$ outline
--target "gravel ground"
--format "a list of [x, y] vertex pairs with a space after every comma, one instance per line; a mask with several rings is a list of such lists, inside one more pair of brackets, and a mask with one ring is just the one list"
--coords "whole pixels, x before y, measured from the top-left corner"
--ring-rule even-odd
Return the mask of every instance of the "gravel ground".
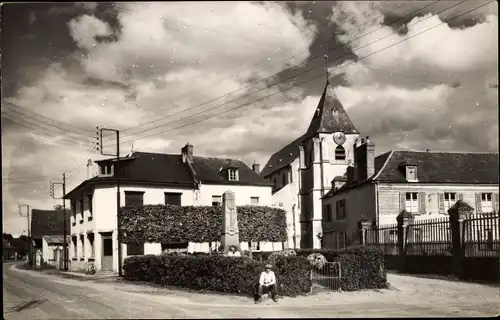
[[370, 290], [354, 292], [332, 292], [294, 298], [282, 297], [277, 304], [268, 299], [257, 305], [248, 297], [193, 292], [142, 284], [128, 283], [113, 277], [93, 278], [75, 274], [64, 275], [17, 269], [11, 264], [4, 264], [4, 318], [13, 319], [128, 318], [224, 318], [289, 317], [293, 318], [310, 317], [370, 317], [465, 316], [494, 316], [500, 314], [500, 288], [471, 283], [421, 278], [393, 274], [387, 275], [391, 284], [391, 289], [383, 290]]

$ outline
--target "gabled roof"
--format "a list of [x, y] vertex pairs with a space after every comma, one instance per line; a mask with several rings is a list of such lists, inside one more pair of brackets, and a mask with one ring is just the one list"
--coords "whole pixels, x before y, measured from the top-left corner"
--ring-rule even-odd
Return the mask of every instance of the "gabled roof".
[[[272, 183], [264, 179], [245, 164], [242, 161], [230, 159], [214, 158], [193, 156], [193, 166], [197, 175], [197, 178], [203, 183], [215, 184], [243, 185], [270, 186], [273, 184]], [[239, 181], [228, 181], [226, 168], [238, 168]]]
[[332, 86], [327, 82], [324, 90], [315, 113], [307, 131], [304, 137], [304, 140], [309, 138], [319, 133], [328, 133], [341, 132], [348, 134], [358, 133], [344, 108], [337, 97]]
[[[120, 181], [125, 184], [150, 184], [176, 186], [181, 186], [187, 188], [195, 188], [195, 181], [188, 164], [182, 161], [182, 155], [178, 154], [147, 153], [145, 152], [134, 152], [130, 156], [128, 161], [120, 162]], [[192, 165], [196, 174], [196, 178], [199, 182], [241, 185], [270, 186], [270, 182], [266, 181], [241, 161], [237, 160], [194, 156]], [[83, 182], [66, 195], [66, 199], [70, 198], [72, 193], [79, 191], [96, 184], [107, 183], [114, 183], [117, 177], [95, 177]], [[225, 168], [230, 165], [239, 169], [239, 181], [228, 181], [227, 176], [220, 172], [221, 167]], [[114, 161], [114, 159], [106, 159], [109, 161]]]
[[299, 155], [299, 147], [301, 144], [304, 136], [301, 136], [295, 140], [287, 145], [277, 152], [273, 154], [261, 171], [260, 174], [262, 177], [266, 177], [280, 169], [281, 169], [291, 164]]
[[371, 177], [362, 181], [356, 181], [350, 184], [346, 184], [336, 191], [331, 190], [323, 197], [328, 197], [371, 181], [391, 183], [407, 183], [404, 170], [401, 165], [417, 165], [417, 178], [419, 183], [464, 184], [492, 184], [497, 185], [499, 182], [499, 153], [460, 153], [438, 152], [404, 151], [391, 151], [375, 157], [375, 174]]
[[388, 160], [383, 170], [377, 175], [375, 180], [387, 182], [406, 182], [404, 171], [399, 169], [400, 164], [409, 163], [417, 166], [417, 177], [419, 182], [426, 183], [491, 184], [499, 184], [499, 157], [498, 153], [458, 153], [436, 152], [398, 151], [394, 151]]
[[[64, 214], [62, 210], [43, 210], [33, 209], [31, 212], [31, 236], [34, 238], [40, 238], [47, 235], [60, 235], [64, 234]], [[69, 210], [66, 210], [66, 224], [67, 230], [69, 233], [70, 225], [70, 214]]]

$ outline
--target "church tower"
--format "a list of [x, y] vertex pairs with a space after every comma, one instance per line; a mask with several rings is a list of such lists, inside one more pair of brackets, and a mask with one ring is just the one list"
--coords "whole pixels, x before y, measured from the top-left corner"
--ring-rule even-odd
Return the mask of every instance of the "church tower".
[[343, 176], [346, 172], [348, 166], [354, 163], [354, 152], [353, 147], [359, 134], [337, 97], [332, 86], [327, 82], [316, 110], [306, 133], [303, 137], [299, 147], [300, 167], [300, 202], [301, 248], [321, 248], [322, 224], [322, 196], [330, 190], [332, 180], [337, 176]]

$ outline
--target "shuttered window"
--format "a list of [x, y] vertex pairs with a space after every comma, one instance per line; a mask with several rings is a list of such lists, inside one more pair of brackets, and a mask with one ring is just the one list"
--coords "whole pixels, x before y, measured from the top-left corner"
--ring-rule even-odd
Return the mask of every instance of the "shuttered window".
[[143, 200], [144, 196], [144, 192], [130, 191], [126, 191], [125, 194], [125, 206], [132, 206], [143, 205], [144, 201]]
[[181, 206], [181, 199], [182, 193], [171, 193], [167, 192], [164, 194], [165, 200], [164, 200], [166, 205], [172, 205]]

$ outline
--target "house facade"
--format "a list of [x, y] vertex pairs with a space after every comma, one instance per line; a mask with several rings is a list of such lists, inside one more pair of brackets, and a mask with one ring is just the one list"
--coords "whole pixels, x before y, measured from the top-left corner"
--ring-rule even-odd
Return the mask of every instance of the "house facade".
[[332, 179], [338, 176], [343, 176], [348, 167], [354, 160], [353, 142], [360, 136], [335, 94], [332, 86], [327, 82], [314, 115], [306, 133], [271, 156], [261, 172], [261, 176], [273, 183], [273, 204], [286, 209], [289, 228], [289, 237], [288, 246], [300, 248], [321, 248], [321, 238], [323, 233], [322, 212], [322, 197], [330, 191]]
[[[31, 214], [31, 235], [33, 242], [33, 248], [42, 252], [43, 261], [49, 264], [59, 266], [60, 264], [58, 260], [63, 256], [58, 254], [55, 251], [60, 251], [64, 246], [64, 219], [66, 219], [67, 232], [69, 235], [70, 229], [70, 213], [66, 211], [66, 216], [62, 210], [46, 210], [32, 209]], [[70, 245], [70, 240], [67, 236], [67, 244]]]
[[331, 248], [340, 248], [359, 242], [358, 221], [365, 219], [378, 226], [396, 224], [396, 217], [404, 210], [412, 213], [417, 220], [446, 217], [449, 208], [459, 200], [463, 200], [475, 208], [475, 214], [499, 212], [499, 164], [498, 153], [459, 153], [404, 151], [391, 151], [375, 157], [375, 145], [367, 138], [356, 141], [354, 147], [356, 160], [343, 177], [339, 177], [332, 182], [333, 187], [323, 198], [323, 246]]
[[[259, 176], [257, 163], [251, 168], [238, 160], [193, 156], [193, 145], [187, 144], [179, 154], [167, 154], [134, 152], [120, 159], [120, 188], [121, 206], [130, 205], [162, 204], [204, 206], [221, 206], [223, 193], [230, 189], [235, 195], [236, 205], [272, 205], [272, 187], [270, 183]], [[98, 270], [118, 271], [116, 195], [115, 159], [96, 161], [99, 171], [97, 176], [83, 182], [65, 196], [72, 202], [71, 233], [72, 240], [70, 246], [71, 266], [72, 270], [85, 268], [88, 262], [93, 261]], [[122, 260], [131, 255], [158, 254], [165, 250], [172, 251], [182, 250], [192, 252], [207, 252], [218, 247], [221, 243], [183, 243], [177, 244], [146, 243], [138, 245], [121, 244]], [[264, 243], [242, 243], [241, 247], [243, 251], [251, 246], [254, 251], [280, 249], [283, 243]]]

